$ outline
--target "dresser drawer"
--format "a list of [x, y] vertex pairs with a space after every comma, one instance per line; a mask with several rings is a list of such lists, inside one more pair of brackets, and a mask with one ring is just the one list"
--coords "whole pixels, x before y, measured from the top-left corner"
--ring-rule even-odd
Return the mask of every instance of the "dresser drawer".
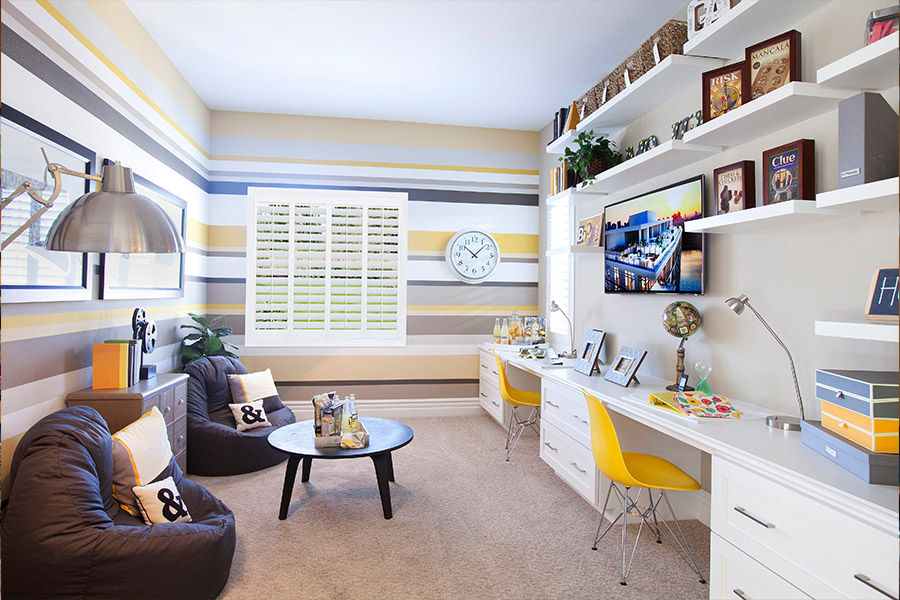
[[713, 467], [711, 529], [767, 566], [811, 596], [825, 598], [877, 598], [885, 600], [885, 596], [860, 581], [854, 576], [863, 575], [895, 596], [898, 592], [898, 537], [874, 528], [850, 516], [726, 460], [714, 457], [712, 463]]
[[542, 387], [542, 419], [546, 419], [550, 423], [573, 438], [579, 443], [590, 448], [590, 428], [587, 404], [583, 392], [545, 380]]
[[492, 383], [496, 386], [499, 386], [499, 379], [498, 368], [493, 353], [489, 351], [480, 351], [480, 357], [479, 372], [480, 378]]
[[177, 420], [185, 415], [186, 415], [186, 407], [187, 383], [176, 385], [174, 389], [173, 421]]
[[723, 539], [713, 532], [710, 539], [710, 600], [731, 599], [729, 600], [808, 600], [810, 597], [766, 567]]
[[541, 421], [540, 457], [552, 467], [558, 476], [564, 480], [580, 494], [593, 504], [597, 504], [599, 479], [591, 450], [580, 444], [551, 424]]
[[499, 422], [503, 423], [503, 401], [500, 395], [498, 385], [482, 378], [479, 386], [479, 403], [493, 418]]

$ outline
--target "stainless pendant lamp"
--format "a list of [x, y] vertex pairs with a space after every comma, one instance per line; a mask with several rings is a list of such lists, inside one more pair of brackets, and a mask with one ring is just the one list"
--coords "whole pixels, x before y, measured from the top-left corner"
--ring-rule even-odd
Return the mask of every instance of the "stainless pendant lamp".
[[49, 250], [83, 252], [116, 253], [170, 253], [183, 252], [183, 245], [179, 231], [162, 208], [150, 199], [135, 192], [132, 170], [117, 163], [104, 166], [100, 191], [87, 193], [70, 204], [62, 211], [49, 230], [46, 245]]

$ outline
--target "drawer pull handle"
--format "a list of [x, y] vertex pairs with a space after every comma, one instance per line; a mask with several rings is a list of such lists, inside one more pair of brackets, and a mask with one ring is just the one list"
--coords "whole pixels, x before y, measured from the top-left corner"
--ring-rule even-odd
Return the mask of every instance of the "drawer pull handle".
[[489, 366], [483, 364], [479, 366], [484, 369], [487, 369], [488, 367]]
[[582, 473], [586, 473], [586, 470], [582, 469], [573, 461], [574, 462], [570, 462], [571, 467], [572, 466], [578, 471]]
[[498, 375], [498, 372], [493, 370], [491, 371], [494, 375]]
[[734, 588], [733, 592], [736, 596], [742, 600], [749, 600], [749, 599], [745, 594], [743, 590], [739, 588]]
[[879, 586], [873, 583], [869, 577], [860, 573], [856, 573], [858, 574], [854, 574], [854, 578], [877, 591], [886, 597], [894, 600], [898, 600], [897, 596], [893, 595]]
[[581, 419], [578, 415], [572, 414], [572, 418], [578, 421], [583, 424], [588, 424], [588, 421]]
[[559, 408], [559, 405], [552, 402], [548, 400], [546, 400], [546, 404], [550, 406], [555, 408]]
[[558, 451], [558, 449], [554, 447], [548, 442], [544, 442], [544, 445], [554, 451]]
[[498, 407], [500, 406], [499, 403], [493, 400], [491, 400], [491, 402], [494, 406]]
[[774, 524], [766, 522], [752, 515], [748, 512], [744, 508], [739, 506], [735, 506], [734, 510], [746, 517], [759, 524], [769, 529], [772, 529], [776, 527]]
[[183, 404], [184, 403], [184, 399], [183, 398], [179, 398], [176, 400], [176, 404], [179, 405]]
[[838, 398], [840, 399], [844, 398], [844, 394], [842, 391], [838, 391], [835, 395], [837, 399]]
[[171, 406], [167, 405], [164, 409], [164, 411], [162, 412], [166, 413], [170, 412], [171, 408]]
[[486, 394], [484, 393], [480, 393], [480, 396], [486, 398], [487, 398]]

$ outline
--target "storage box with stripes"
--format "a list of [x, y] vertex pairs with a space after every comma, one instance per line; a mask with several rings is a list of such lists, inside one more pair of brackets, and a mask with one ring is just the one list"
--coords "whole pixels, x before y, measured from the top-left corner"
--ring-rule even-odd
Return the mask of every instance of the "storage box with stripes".
[[900, 373], [891, 371], [836, 370], [816, 369], [816, 395], [821, 401], [822, 425], [833, 432], [874, 452], [898, 453], [898, 428], [900, 414], [898, 396]]

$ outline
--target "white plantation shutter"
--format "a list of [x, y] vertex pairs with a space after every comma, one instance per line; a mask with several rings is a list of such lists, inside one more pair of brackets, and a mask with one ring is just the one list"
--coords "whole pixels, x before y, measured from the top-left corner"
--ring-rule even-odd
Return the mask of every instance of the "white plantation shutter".
[[555, 301], [571, 320], [572, 316], [571, 305], [571, 273], [572, 269], [570, 248], [571, 244], [572, 227], [571, 208], [567, 197], [548, 205], [547, 232], [547, 295], [546, 300], [548, 319], [547, 330], [550, 346], [559, 352], [571, 350], [571, 344], [568, 321], [558, 312], [549, 312], [550, 301]]
[[247, 306], [247, 345], [405, 345], [406, 317], [406, 193], [309, 190], [278, 190], [251, 188], [249, 195]]

